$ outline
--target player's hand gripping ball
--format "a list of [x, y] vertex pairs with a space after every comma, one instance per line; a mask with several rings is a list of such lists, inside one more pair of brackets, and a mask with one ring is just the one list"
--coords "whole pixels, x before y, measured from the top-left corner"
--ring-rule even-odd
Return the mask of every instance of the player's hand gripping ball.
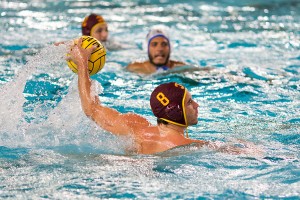
[[[104, 67], [106, 59], [106, 51], [103, 45], [96, 39], [92, 37], [88, 36], [81, 36], [82, 38], [82, 47], [85, 49], [90, 48], [94, 45], [96, 44], [98, 46], [92, 53], [89, 59], [88, 64], [88, 68], [90, 76], [95, 74], [101, 70]], [[75, 73], [79, 72], [78, 71], [77, 66], [72, 60], [68, 60], [67, 63], [70, 69]]]

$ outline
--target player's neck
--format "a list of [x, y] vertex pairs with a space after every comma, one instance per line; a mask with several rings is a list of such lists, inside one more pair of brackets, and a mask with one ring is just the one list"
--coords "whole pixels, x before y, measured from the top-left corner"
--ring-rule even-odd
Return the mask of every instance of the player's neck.
[[169, 124], [166, 125], [162, 124], [158, 126], [160, 131], [160, 133], [165, 134], [169, 134], [167, 135], [171, 134], [180, 135], [184, 136], [184, 132], [186, 128], [187, 127], [182, 127], [177, 125]]

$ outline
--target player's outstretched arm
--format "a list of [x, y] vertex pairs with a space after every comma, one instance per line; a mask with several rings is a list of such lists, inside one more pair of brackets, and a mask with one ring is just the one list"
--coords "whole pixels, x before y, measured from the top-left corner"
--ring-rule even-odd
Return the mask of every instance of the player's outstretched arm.
[[101, 127], [106, 130], [115, 134], [119, 134], [123, 135], [130, 134], [134, 134], [137, 132], [136, 130], [146, 126], [150, 126], [150, 123], [144, 118], [136, 114], [122, 114], [115, 110], [111, 108], [106, 107], [100, 104], [100, 101], [97, 95], [93, 95], [93, 93], [91, 90], [91, 81], [88, 70], [88, 60], [92, 52], [96, 47], [85, 49], [81, 48], [82, 40], [83, 39], [79, 39], [78, 44], [73, 46], [69, 52], [70, 56], [74, 63], [76, 63], [78, 68], [78, 85], [81, 102], [82, 108], [86, 115], [91, 118]]

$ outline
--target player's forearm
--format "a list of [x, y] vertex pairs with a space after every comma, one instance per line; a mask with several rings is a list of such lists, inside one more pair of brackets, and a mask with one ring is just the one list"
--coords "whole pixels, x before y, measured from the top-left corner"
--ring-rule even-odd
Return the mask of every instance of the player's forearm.
[[90, 80], [88, 69], [87, 70], [88, 61], [84, 62], [81, 63], [83, 64], [78, 65], [78, 85], [81, 102], [82, 107], [86, 115], [90, 116], [92, 113], [93, 104], [97, 103], [96, 102], [95, 98], [91, 96], [91, 78]]
[[99, 98], [95, 96], [92, 95], [91, 86], [92, 85], [88, 70], [88, 64], [87, 60], [86, 62], [81, 62], [82, 64], [78, 66], [78, 85], [82, 108], [86, 115], [96, 122], [99, 126], [108, 131], [110, 131], [113, 133], [118, 132], [122, 132], [123, 128], [117, 128], [119, 124], [118, 120], [117, 120], [120, 113], [113, 109], [105, 107], [99, 104]]

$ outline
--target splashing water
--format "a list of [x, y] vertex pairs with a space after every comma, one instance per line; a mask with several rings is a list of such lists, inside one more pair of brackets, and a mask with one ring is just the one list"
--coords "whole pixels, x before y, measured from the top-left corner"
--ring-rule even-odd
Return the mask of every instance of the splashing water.
[[[54, 74], [58, 71], [61, 71], [58, 64], [62, 62], [63, 58], [64, 52], [66, 52], [66, 46], [62, 45], [58, 47], [51, 45], [43, 48], [41, 52], [34, 56], [30, 58], [24, 68], [18, 73], [13, 81], [7, 83], [1, 87], [0, 98], [1, 102], [0, 108], [1, 116], [0, 126], [1, 124], [1, 143], [5, 141], [6, 144], [9, 137], [13, 140], [22, 141], [25, 132], [29, 125], [24, 119], [23, 106], [25, 102], [24, 93], [23, 95], [24, 87], [28, 79], [36, 73], [48, 71], [50, 73]], [[12, 144], [16, 141], [12, 141], [7, 144]]]
[[[92, 144], [93, 147], [101, 146], [100, 151], [108, 151], [119, 152], [121, 148], [116, 148], [124, 145], [116, 144], [116, 138], [109, 136], [100, 138], [99, 132], [103, 132], [89, 119], [82, 113], [77, 84], [77, 77], [70, 81], [74, 75], [69, 69], [61, 65], [65, 63], [65, 56], [68, 45], [63, 45], [55, 46], [51, 45], [44, 48], [36, 55], [30, 58], [25, 66], [16, 77], [14, 81], [10, 82], [3, 86], [3, 90], [1, 90], [1, 116], [6, 116], [1, 118], [1, 130], [0, 141], [7, 146], [38, 147], [57, 147], [67, 145], [78, 145], [82, 148], [86, 147], [85, 151], [97, 151], [88, 146]], [[38, 77], [46, 72], [51, 75], [51, 80], [56, 80], [56, 82], [61, 82], [66, 85], [72, 85], [68, 89], [68, 93], [64, 96], [62, 100], [56, 107], [47, 105], [45, 103], [35, 104], [33, 110], [30, 112], [31, 120], [26, 120], [26, 113], [24, 113], [24, 105], [27, 101], [24, 97], [24, 88], [33, 76]], [[94, 95], [101, 93], [101, 85], [93, 80], [92, 90], [95, 91]], [[30, 94], [41, 94], [41, 91], [49, 88], [37, 88]], [[111, 137], [111, 143], [107, 142]], [[59, 102], [54, 102], [55, 105]]]

